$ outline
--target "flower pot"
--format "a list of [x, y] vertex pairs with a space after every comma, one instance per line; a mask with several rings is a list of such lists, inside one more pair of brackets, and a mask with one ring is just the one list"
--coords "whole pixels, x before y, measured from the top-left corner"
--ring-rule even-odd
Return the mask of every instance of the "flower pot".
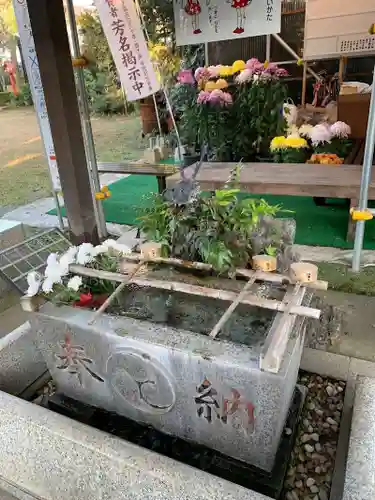
[[148, 96], [148, 98], [141, 100], [140, 107], [140, 113], [142, 124], [142, 130], [144, 134], [149, 134], [158, 129], [158, 124], [156, 112], [154, 102], [152, 98]]

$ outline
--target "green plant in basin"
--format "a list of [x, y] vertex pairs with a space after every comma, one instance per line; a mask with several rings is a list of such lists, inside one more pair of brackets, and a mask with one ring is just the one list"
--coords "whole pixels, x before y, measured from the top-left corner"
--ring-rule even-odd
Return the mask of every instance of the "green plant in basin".
[[[189, 204], [181, 206], [171, 204], [161, 195], [155, 195], [151, 206], [145, 209], [139, 220], [141, 229], [148, 239], [161, 243], [163, 255], [208, 263], [219, 273], [230, 271], [237, 267], [246, 267], [253, 253], [251, 242], [256, 231], [263, 218], [268, 217], [273, 217], [282, 209], [279, 205], [271, 206], [265, 200], [248, 198], [243, 197], [231, 181], [226, 187], [211, 194], [199, 192]], [[265, 246], [263, 253], [274, 250]], [[233, 176], [238, 176], [238, 168]]]

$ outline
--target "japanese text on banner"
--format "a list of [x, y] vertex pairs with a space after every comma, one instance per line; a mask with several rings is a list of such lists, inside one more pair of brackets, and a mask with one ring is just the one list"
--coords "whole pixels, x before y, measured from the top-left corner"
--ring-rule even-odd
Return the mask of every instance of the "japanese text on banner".
[[158, 81], [150, 59], [145, 39], [140, 22], [133, 0], [94, 0], [118, 71], [128, 100], [132, 101], [147, 97], [160, 89], [160, 85]]

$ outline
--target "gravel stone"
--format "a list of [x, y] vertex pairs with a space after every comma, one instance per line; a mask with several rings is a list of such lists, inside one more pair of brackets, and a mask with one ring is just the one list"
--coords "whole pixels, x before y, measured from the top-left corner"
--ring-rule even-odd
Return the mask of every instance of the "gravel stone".
[[334, 392], [334, 390], [332, 386], [328, 385], [326, 389], [326, 391], [328, 395], [329, 396], [333, 396]]
[[303, 443], [307, 443], [309, 440], [310, 442], [311, 436], [308, 434], [303, 434], [301, 438], [301, 442]]
[[324, 488], [320, 488], [319, 491], [319, 500], [328, 500], [328, 496], [327, 492]]
[[328, 500], [330, 496], [330, 491], [338, 438], [338, 430], [340, 425], [343, 402], [346, 384], [341, 381], [336, 381], [313, 374], [304, 374], [299, 378], [299, 382], [308, 387], [305, 406], [302, 413], [298, 437], [296, 441], [292, 456], [293, 456], [289, 469], [292, 473], [284, 483], [286, 493], [285, 500]]

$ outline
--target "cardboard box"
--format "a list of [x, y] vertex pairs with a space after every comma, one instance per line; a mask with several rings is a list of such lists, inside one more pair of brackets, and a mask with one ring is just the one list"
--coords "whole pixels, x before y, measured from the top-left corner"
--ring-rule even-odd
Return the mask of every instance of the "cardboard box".
[[371, 94], [350, 94], [346, 95], [338, 95], [338, 120], [347, 123], [351, 128], [351, 137], [355, 139], [364, 139], [366, 135], [367, 126]]

